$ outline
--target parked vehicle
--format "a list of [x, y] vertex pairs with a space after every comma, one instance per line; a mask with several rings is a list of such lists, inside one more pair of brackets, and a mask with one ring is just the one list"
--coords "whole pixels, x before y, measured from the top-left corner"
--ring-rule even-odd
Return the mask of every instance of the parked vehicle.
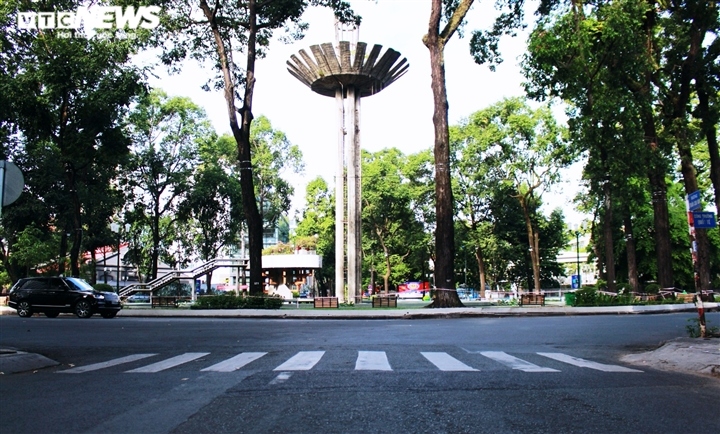
[[133, 303], [150, 303], [150, 296], [146, 294], [133, 294], [126, 299], [126, 302]]
[[71, 277], [34, 277], [20, 279], [9, 291], [8, 305], [17, 310], [18, 315], [22, 317], [29, 317], [36, 313], [43, 313], [50, 318], [55, 318], [61, 313], [74, 313], [80, 318], [88, 318], [97, 312], [104, 318], [114, 318], [122, 308], [118, 295], [114, 293], [96, 291], [89, 283], [82, 279]]

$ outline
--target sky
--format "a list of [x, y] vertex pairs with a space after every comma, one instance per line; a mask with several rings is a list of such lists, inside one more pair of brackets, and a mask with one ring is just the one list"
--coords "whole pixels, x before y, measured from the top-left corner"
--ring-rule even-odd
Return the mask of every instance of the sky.
[[[433, 102], [431, 88], [429, 53], [421, 39], [427, 31], [431, 0], [349, 0], [353, 9], [362, 16], [358, 41], [394, 49], [407, 59], [410, 66], [407, 73], [380, 93], [362, 99], [360, 119], [361, 148], [373, 152], [394, 146], [409, 155], [432, 147], [434, 140], [432, 120]], [[288, 45], [273, 39], [267, 56], [256, 63], [256, 81], [253, 112], [256, 118], [263, 115], [269, 119], [274, 129], [284, 132], [292, 144], [297, 145], [303, 153], [305, 168], [301, 175], [283, 174], [296, 187], [290, 217], [304, 207], [305, 185], [320, 175], [332, 186], [337, 158], [337, 130], [334, 99], [316, 94], [287, 72], [286, 62], [303, 48], [308, 52], [311, 45], [335, 41], [334, 17], [329, 9], [309, 8], [303, 18], [310, 26], [303, 39]], [[464, 40], [456, 33], [445, 48], [445, 62], [450, 124], [456, 124], [473, 113], [508, 97], [523, 96], [522, 83], [524, 79], [519, 68], [520, 58], [524, 52], [527, 32], [503, 39], [500, 46], [504, 61], [493, 73], [488, 67], [475, 64], [469, 52], [469, 37], [473, 29], [485, 29], [491, 24], [496, 14], [493, 0], [479, 0], [468, 14]], [[170, 95], [188, 97], [205, 109], [218, 134], [230, 132], [223, 96], [220, 92], [206, 92], [200, 89], [212, 72], [193, 62], [187, 62], [180, 74], [169, 76], [161, 69], [157, 69], [158, 78], [151, 80], [150, 85], [164, 89]], [[577, 165], [566, 172], [565, 180], [543, 196], [546, 211], [561, 207], [570, 226], [579, 223], [583, 216], [575, 212], [571, 200], [577, 190], [580, 169]], [[533, 9], [527, 12], [526, 20], [532, 20]]]

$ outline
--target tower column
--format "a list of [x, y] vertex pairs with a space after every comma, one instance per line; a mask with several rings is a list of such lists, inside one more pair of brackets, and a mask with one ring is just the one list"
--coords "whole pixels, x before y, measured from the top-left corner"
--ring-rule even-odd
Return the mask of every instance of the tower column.
[[353, 128], [355, 132], [355, 144], [354, 148], [356, 171], [356, 176], [355, 201], [356, 205], [355, 226], [355, 234], [357, 246], [356, 251], [356, 278], [355, 282], [356, 288], [356, 295], [362, 295], [362, 235], [361, 231], [362, 225], [361, 215], [362, 217], [361, 186], [362, 182], [361, 153], [360, 115], [361, 96], [356, 90], [354, 102], [354, 123]]
[[338, 135], [337, 151], [338, 159], [336, 167], [335, 186], [335, 283], [334, 287], [335, 291], [335, 295], [340, 303], [344, 302], [344, 239], [344, 224], [343, 220], [345, 215], [344, 208], [344, 140], [345, 133], [344, 122], [344, 105], [343, 92], [342, 88], [338, 88], [335, 93], [336, 103]]
[[[369, 48], [367, 43], [357, 41], [358, 29], [354, 27], [351, 41], [341, 40], [342, 29], [336, 28], [336, 42], [309, 46], [312, 57], [304, 50], [300, 50], [297, 55], [292, 55], [287, 63], [289, 72], [317, 94], [336, 98], [338, 134], [338, 159], [336, 171], [335, 197], [335, 295], [340, 303], [355, 303], [355, 296], [361, 293], [362, 260], [361, 229], [361, 163], [360, 140], [360, 100], [381, 91], [406, 73], [409, 67], [407, 60], [401, 57], [400, 53], [390, 48], [382, 53], [382, 46], [376, 44]], [[345, 272], [347, 268], [348, 299], [345, 298]], [[347, 98], [347, 120], [345, 116], [345, 98]], [[347, 169], [347, 190], [344, 178]], [[347, 208], [344, 200], [347, 191]], [[343, 222], [346, 216], [347, 228]], [[344, 242], [347, 235], [347, 247]], [[348, 140], [346, 147], [345, 134]]]
[[350, 85], [347, 89], [348, 111], [347, 127], [348, 135], [348, 144], [346, 148], [347, 158], [347, 205], [348, 209], [347, 243], [348, 262], [347, 266], [348, 274], [348, 302], [353, 303], [358, 290], [360, 278], [358, 271], [360, 260], [360, 253], [361, 247], [358, 235], [360, 210], [358, 193], [359, 187], [358, 183], [360, 170], [358, 158], [359, 154], [359, 142], [357, 134], [357, 106], [356, 102], [359, 98], [354, 87]]

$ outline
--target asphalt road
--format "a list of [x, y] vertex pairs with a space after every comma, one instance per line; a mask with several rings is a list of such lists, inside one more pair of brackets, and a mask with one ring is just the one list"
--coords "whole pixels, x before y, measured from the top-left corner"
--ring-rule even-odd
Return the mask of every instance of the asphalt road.
[[[570, 317], [522, 317], [415, 320], [302, 320], [127, 318], [81, 320], [67, 315], [59, 318], [0, 316], [0, 346], [40, 353], [61, 364], [34, 372], [0, 376], [0, 430], [4, 433], [167, 433], [444, 432], [451, 433], [476, 432], [612, 432], [693, 433], [720, 432], [720, 382], [712, 378], [665, 372], [623, 364], [620, 355], [653, 349], [668, 339], [687, 336], [685, 327], [694, 314]], [[709, 313], [710, 324], [720, 324], [720, 313]]]

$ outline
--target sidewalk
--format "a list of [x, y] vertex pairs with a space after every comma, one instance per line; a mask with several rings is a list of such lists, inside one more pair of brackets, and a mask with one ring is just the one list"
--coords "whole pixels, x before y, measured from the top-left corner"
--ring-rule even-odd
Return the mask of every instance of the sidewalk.
[[[117, 317], [234, 318], [299, 319], [333, 319], [337, 320], [458, 318], [470, 317], [529, 316], [604, 315], [640, 314], [654, 314], [698, 311], [692, 303], [672, 305], [589, 307], [549, 306], [517, 307], [506, 307], [484, 306], [459, 308], [429, 309], [408, 306], [382, 309], [343, 309], [331, 308], [317, 309], [286, 306], [277, 310], [236, 309], [228, 310], [194, 310], [182, 308], [149, 308], [135, 307], [123, 309]], [[678, 338], [653, 351], [623, 356], [622, 362], [657, 369], [720, 377], [720, 338], [703, 339]], [[14, 348], [0, 349], [0, 374], [7, 374], [29, 371], [57, 365], [59, 363], [38, 354], [26, 353]], [[0, 306], [0, 315], [16, 315], [15, 310], [5, 306]], [[707, 312], [718, 311], [718, 303], [703, 303]]]

